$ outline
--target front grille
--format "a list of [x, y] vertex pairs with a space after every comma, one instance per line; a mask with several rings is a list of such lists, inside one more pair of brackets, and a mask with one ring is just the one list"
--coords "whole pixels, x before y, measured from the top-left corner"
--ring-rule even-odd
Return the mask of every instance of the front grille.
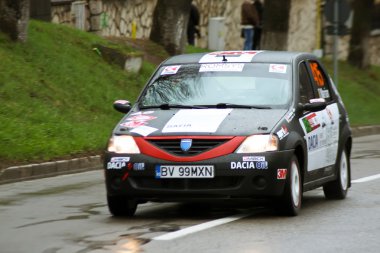
[[166, 152], [179, 156], [194, 156], [212, 149], [228, 141], [230, 139], [192, 139], [192, 144], [191, 148], [187, 151], [186, 152], [181, 149], [180, 145], [181, 139], [148, 139], [149, 143], [150, 142], [159, 148], [166, 151]]
[[167, 180], [157, 179], [149, 177], [133, 177], [129, 178], [134, 186], [139, 189], [145, 189], [158, 190], [158, 189], [165, 190], [163, 189], [170, 190], [212, 190], [219, 189], [234, 188], [238, 186], [242, 181], [244, 177], [237, 176], [239, 177], [230, 176], [225, 177], [216, 177], [212, 179], [183, 179]]

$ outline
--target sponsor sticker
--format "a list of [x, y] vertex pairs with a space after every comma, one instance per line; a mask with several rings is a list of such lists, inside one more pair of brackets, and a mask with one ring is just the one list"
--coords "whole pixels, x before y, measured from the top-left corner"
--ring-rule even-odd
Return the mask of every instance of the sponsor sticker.
[[256, 168], [260, 170], [260, 169], [263, 170], [268, 169], [268, 162], [266, 161], [259, 161], [261, 162], [256, 162]]
[[285, 74], [287, 71], [287, 65], [281, 64], [270, 64], [269, 67], [269, 72], [274, 73], [281, 73]]
[[233, 109], [182, 109], [177, 112], [166, 124], [162, 130], [162, 133], [183, 132], [208, 132], [212, 133], [216, 132], [218, 128], [222, 122]]
[[175, 65], [171, 66], [167, 66], [162, 70], [161, 75], [172, 75], [177, 73], [181, 66], [182, 65]]
[[127, 163], [125, 162], [108, 162], [107, 165], [107, 169], [121, 169], [127, 166]]
[[120, 124], [120, 126], [128, 128], [135, 128], [137, 127], [144, 126], [146, 122], [144, 121], [126, 121], [128, 122], [124, 122]]
[[[147, 115], [152, 113], [148, 112], [143, 113], [139, 112], [136, 112], [138, 113], [134, 113], [131, 117], [129, 117], [124, 121], [126, 122], [121, 123], [120, 126], [130, 128], [135, 128], [139, 127], [144, 126], [150, 121], [157, 118], [157, 117], [151, 115]], [[142, 134], [140, 135], [147, 136], [143, 134]], [[142, 131], [144, 133], [142, 129], [139, 131]], [[154, 131], [157, 130], [156, 128]], [[152, 132], [148, 133], [149, 134]]]
[[134, 163], [133, 166], [133, 170], [137, 171], [141, 171], [145, 170], [145, 163]]
[[231, 162], [231, 166], [230, 164], [231, 169], [255, 169], [255, 165], [254, 162]]
[[320, 126], [319, 122], [318, 122], [316, 113], [312, 113], [301, 119], [305, 128], [306, 132], [309, 133], [319, 128]]
[[199, 70], [199, 72], [208, 72], [215, 71], [224, 72], [222, 71], [231, 72], [239, 72], [243, 71], [244, 65], [244, 63], [215, 63], [211, 64], [201, 64], [201, 66]]
[[289, 135], [288, 129], [284, 124], [279, 131], [278, 130], [277, 135], [279, 138], [281, 140], [287, 136], [288, 135]]
[[292, 108], [285, 117], [286, 121], [289, 123], [292, 121], [295, 115], [295, 108]]
[[307, 137], [308, 139], [307, 144], [308, 142], [308, 150], [311, 151], [317, 149], [319, 145], [318, 139], [318, 135], [316, 134], [312, 135], [311, 135]]
[[329, 90], [325, 90], [321, 88], [318, 88], [318, 91], [319, 97], [326, 99], [324, 98], [329, 98], [330, 96]]
[[244, 162], [253, 161], [265, 161], [265, 157], [263, 156], [243, 156], [242, 159]]
[[277, 179], [282, 180], [286, 179], [287, 171], [287, 169], [277, 169]]
[[125, 120], [132, 121], [148, 121], [158, 118], [153, 116], [147, 115], [137, 115], [130, 117]]
[[110, 162], [128, 162], [130, 161], [130, 157], [112, 157], [110, 160]]
[[238, 170], [253, 169], [263, 170], [268, 169], [268, 162], [266, 161], [255, 161], [257, 162], [251, 161], [245, 161], [241, 162], [240, 161], [236, 162], [231, 162], [230, 165], [230, 169], [235, 170], [240, 169]]
[[135, 128], [129, 131], [135, 133], [136, 133], [142, 136], [147, 136], [154, 132], [158, 130], [159, 129], [155, 128], [143, 125], [144, 126], [140, 126]]

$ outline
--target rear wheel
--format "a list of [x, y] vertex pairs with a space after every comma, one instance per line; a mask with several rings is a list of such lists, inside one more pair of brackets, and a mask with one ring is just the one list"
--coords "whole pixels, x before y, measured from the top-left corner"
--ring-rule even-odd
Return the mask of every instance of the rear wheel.
[[110, 213], [114, 216], [126, 216], [131, 217], [135, 214], [137, 207], [137, 201], [123, 196], [107, 196], [107, 200], [108, 206]]
[[337, 165], [337, 176], [336, 180], [333, 181], [328, 183], [323, 186], [324, 193], [326, 198], [331, 199], [343, 199], [346, 197], [349, 185], [349, 180], [350, 171], [349, 173], [350, 167], [349, 160], [347, 156], [345, 148], [341, 151], [339, 163]]
[[286, 178], [286, 183], [283, 195], [282, 196], [276, 206], [277, 212], [283, 215], [292, 216], [296, 216], [301, 208], [302, 200], [302, 183], [299, 165], [297, 157], [293, 156], [291, 160], [290, 167], [288, 174]]

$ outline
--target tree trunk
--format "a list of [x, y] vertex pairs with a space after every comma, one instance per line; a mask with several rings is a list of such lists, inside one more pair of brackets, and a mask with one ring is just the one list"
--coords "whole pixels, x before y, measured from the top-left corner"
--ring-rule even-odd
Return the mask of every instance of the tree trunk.
[[29, 12], [30, 4], [29, 0], [0, 0], [0, 30], [8, 34], [12, 40], [23, 42], [27, 41], [27, 28], [29, 20]]
[[151, 31], [150, 36], [150, 40], [159, 44], [163, 46], [170, 55], [174, 55], [183, 53], [184, 51], [186, 40], [186, 32], [187, 26], [190, 10], [191, 0], [158, 0], [153, 14], [153, 22]]
[[287, 41], [288, 43], [289, 19], [291, 4], [291, 0], [284, 0], [280, 1], [276, 0], [266, 0], [264, 3], [263, 31], [261, 45], [261, 49], [266, 50], [287, 50], [288, 48]]
[[371, 26], [372, 17], [371, 13], [374, 8], [374, 0], [353, 0], [353, 8], [354, 12], [353, 23], [351, 33], [351, 37], [349, 50], [348, 61], [351, 65], [355, 66], [361, 69], [365, 69], [370, 66], [369, 57], [369, 41]]

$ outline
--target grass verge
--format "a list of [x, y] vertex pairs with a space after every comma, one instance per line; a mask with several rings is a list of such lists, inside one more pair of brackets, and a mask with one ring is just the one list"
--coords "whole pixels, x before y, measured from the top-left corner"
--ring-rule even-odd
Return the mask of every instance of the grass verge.
[[[35, 21], [30, 21], [28, 42], [24, 44], [11, 42], [5, 35], [0, 33], [0, 125], [0, 170], [11, 165], [45, 161], [99, 153], [105, 147], [109, 134], [116, 123], [122, 115], [112, 109], [112, 102], [117, 99], [129, 99], [133, 102], [159, 62], [168, 57], [162, 48], [147, 41], [139, 40], [120, 40], [120, 38], [107, 39], [65, 26]], [[368, 71], [360, 71], [341, 61], [340, 66], [339, 89], [349, 113], [352, 125], [363, 125], [380, 124], [379, 102], [380, 92], [380, 67], [373, 67]], [[134, 52], [137, 48], [146, 54], [141, 72], [135, 74], [126, 72], [117, 66], [111, 65], [104, 61], [92, 48], [95, 43], [117, 48], [125, 52]], [[206, 52], [208, 50], [188, 46], [185, 53]], [[332, 63], [326, 60], [327, 68], [332, 72]]]

